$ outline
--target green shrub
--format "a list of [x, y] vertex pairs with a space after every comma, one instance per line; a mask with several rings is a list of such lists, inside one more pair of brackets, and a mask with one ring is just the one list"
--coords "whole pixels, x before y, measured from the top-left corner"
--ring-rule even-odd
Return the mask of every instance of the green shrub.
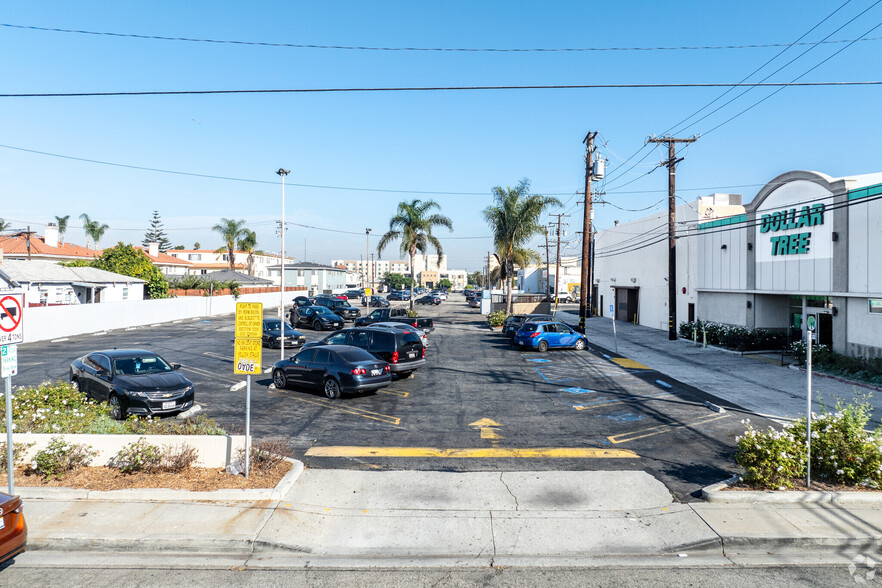
[[198, 451], [186, 442], [175, 447], [169, 446], [165, 447], [163, 459], [162, 469], [170, 473], [178, 473], [192, 466], [198, 459]]
[[[868, 432], [864, 428], [869, 421], [871, 410], [866, 398], [847, 405], [837, 402], [835, 412], [822, 411], [820, 415], [812, 415], [811, 453], [812, 473], [814, 479], [841, 485], [865, 485], [882, 489], [882, 431]], [[805, 443], [806, 419], [802, 418], [786, 424], [781, 432], [771, 427], [766, 431], [755, 430], [748, 420], [742, 421], [747, 427], [744, 435], [737, 437], [736, 463], [743, 468], [745, 482], [760, 488], [772, 489], [793, 487], [794, 481], [805, 477], [806, 451]]]
[[80, 467], [87, 466], [98, 453], [90, 447], [84, 444], [69, 444], [61, 437], [53, 437], [46, 448], [36, 453], [31, 469], [37, 473], [46, 480], [61, 479], [68, 473]]
[[786, 343], [784, 334], [762, 329], [748, 329], [741, 326], [724, 324], [705, 321], [681, 323], [678, 330], [681, 338], [693, 339], [693, 333], [698, 341], [703, 341], [706, 334], [707, 343], [711, 345], [718, 345], [730, 349], [741, 351], [777, 350], [784, 348]]
[[498, 310], [489, 314], [487, 319], [490, 326], [495, 327], [501, 326], [504, 322], [507, 317], [508, 316], [504, 310]]
[[[251, 445], [250, 452], [250, 469], [258, 471], [267, 471], [276, 467], [285, 457], [290, 450], [288, 444], [281, 440], [261, 440]], [[239, 449], [237, 456], [239, 463], [245, 464], [245, 451], [244, 447]]]
[[[20, 465], [23, 461], [25, 454], [30, 448], [34, 446], [34, 443], [13, 443], [13, 467]], [[7, 445], [5, 442], [0, 444], [0, 471], [7, 471]]]
[[119, 469], [121, 473], [126, 474], [140, 472], [151, 473], [159, 470], [163, 462], [165, 455], [165, 451], [161, 448], [155, 445], [149, 443], [143, 437], [136, 441], [122, 448], [115, 457], [110, 460], [108, 466]]
[[[813, 370], [825, 373], [876, 384], [882, 384], [882, 359], [876, 358], [868, 360], [864, 358], [847, 356], [834, 352], [825, 345], [812, 344], [812, 364]], [[803, 339], [792, 343], [791, 347], [795, 359], [799, 365], [805, 365], [807, 358], [807, 344]]]
[[413, 309], [409, 309], [405, 312], [407, 312], [407, 316], [411, 318], [417, 318], [419, 315], [417, 311]]

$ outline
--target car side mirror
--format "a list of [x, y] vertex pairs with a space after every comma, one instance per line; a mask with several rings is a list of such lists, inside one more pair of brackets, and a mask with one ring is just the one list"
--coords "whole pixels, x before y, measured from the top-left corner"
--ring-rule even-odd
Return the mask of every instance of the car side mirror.
[[110, 375], [108, 370], [103, 368], [99, 368], [101, 369], [96, 370], [96, 375], [100, 377], [109, 377], [109, 374]]
[[173, 363], [175, 364], [172, 364], [172, 369], [175, 370], [179, 370], [182, 366], [182, 364], [177, 363]]

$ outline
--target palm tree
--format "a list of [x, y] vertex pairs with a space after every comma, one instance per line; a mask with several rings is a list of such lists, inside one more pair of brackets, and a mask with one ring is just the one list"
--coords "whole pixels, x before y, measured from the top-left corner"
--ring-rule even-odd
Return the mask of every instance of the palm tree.
[[93, 231], [94, 227], [96, 223], [90, 219], [89, 215], [85, 213], [82, 213], [79, 218], [83, 221], [83, 230], [87, 237], [87, 250], [89, 247], [90, 241]]
[[[512, 265], [522, 268], [529, 266], [532, 263], [542, 263], [542, 258], [539, 252], [532, 249], [516, 246], [512, 252]], [[503, 261], [505, 252], [493, 254], [497, 261], [498, 266], [491, 271], [491, 283], [503, 283], [507, 281], [510, 283], [511, 279], [515, 277], [512, 266], [512, 273], [510, 276]]]
[[2, 218], [0, 218], [0, 233], [9, 229], [11, 225], [11, 223]]
[[238, 248], [248, 254], [247, 261], [248, 275], [254, 276], [254, 254], [257, 243], [256, 238], [256, 233], [250, 229], [244, 228], [242, 231], [242, 236], [238, 242]]
[[109, 227], [107, 224], [100, 224], [96, 221], [93, 221], [92, 237], [96, 251], [98, 248], [98, 242], [105, 232]]
[[214, 252], [219, 253], [228, 252], [228, 259], [231, 271], [235, 269], [235, 251], [237, 242], [244, 236], [245, 226], [245, 221], [242, 219], [238, 220], [222, 218], [220, 223], [212, 227], [212, 230], [220, 233], [225, 245]]
[[431, 232], [434, 227], [443, 226], [453, 231], [452, 221], [447, 217], [438, 213], [430, 214], [434, 209], [440, 209], [440, 205], [432, 200], [422, 201], [417, 198], [409, 202], [400, 202], [395, 215], [390, 219], [389, 230], [381, 238], [377, 246], [378, 260], [383, 250], [391, 241], [400, 239], [400, 253], [409, 255], [411, 279], [410, 292], [410, 309], [414, 306], [413, 294], [415, 270], [414, 265], [414, 257], [417, 252], [425, 253], [430, 246], [437, 252], [439, 265], [444, 252], [441, 243]]
[[70, 215], [62, 216], [55, 216], [57, 223], [57, 228], [60, 238], [60, 242], [63, 246], [64, 240], [64, 235], [66, 231]]
[[[497, 186], [493, 188], [494, 204], [484, 209], [483, 215], [493, 232], [494, 245], [501, 254], [506, 276], [512, 276], [516, 248], [521, 247], [534, 235], [542, 230], [539, 220], [545, 209], [552, 205], [561, 206], [559, 199], [530, 193], [530, 181], [524, 178], [515, 188]], [[511, 279], [505, 279], [506, 295], [506, 313], [511, 314], [512, 298]]]

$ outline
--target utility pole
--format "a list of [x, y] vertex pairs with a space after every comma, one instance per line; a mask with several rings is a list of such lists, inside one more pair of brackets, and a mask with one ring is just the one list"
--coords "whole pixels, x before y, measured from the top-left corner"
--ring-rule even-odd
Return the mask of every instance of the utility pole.
[[676, 219], [675, 182], [676, 164], [683, 160], [683, 158], [676, 158], [675, 149], [675, 143], [693, 143], [698, 137], [684, 138], [674, 138], [669, 136], [658, 138], [649, 138], [646, 143], [667, 143], [668, 149], [668, 161], [661, 163], [668, 168], [668, 239], [669, 243], [668, 270], [669, 340], [677, 340], [676, 286], [676, 249], [675, 226]]
[[369, 235], [372, 229], [370, 228], [366, 228], [366, 252], [365, 259], [364, 276], [363, 287], [369, 287], [368, 282], [369, 270], [368, 266], [369, 246]]
[[586, 162], [584, 198], [584, 211], [582, 239], [582, 258], [579, 303], [579, 329], [584, 333], [586, 329], [586, 319], [589, 315], [590, 291], [591, 259], [589, 254], [590, 236], [591, 232], [592, 198], [591, 185], [594, 150], [594, 139], [598, 133], [590, 131], [583, 141], [586, 145], [585, 164]]
[[548, 229], [546, 226], [544, 229], [545, 238], [546, 260], [546, 291], [547, 299], [551, 302], [550, 283], [550, 253], [548, 239]]
[[492, 289], [490, 277], [490, 262], [491, 254], [488, 250], [487, 256], [486, 273], [486, 281], [487, 289]]
[[556, 266], [555, 277], [554, 292], [555, 310], [559, 299], [559, 291], [560, 281], [559, 277], [560, 263], [560, 251], [562, 232], [562, 225], [566, 225], [566, 223], [562, 223], [562, 218], [570, 216], [565, 214], [555, 214], [549, 216], [558, 216], [556, 234], [557, 238], [556, 249]]
[[374, 262], [374, 253], [370, 253], [371, 263], [371, 269], [372, 267], [370, 278], [370, 283], [372, 290], [373, 290], [376, 279], [376, 265]]

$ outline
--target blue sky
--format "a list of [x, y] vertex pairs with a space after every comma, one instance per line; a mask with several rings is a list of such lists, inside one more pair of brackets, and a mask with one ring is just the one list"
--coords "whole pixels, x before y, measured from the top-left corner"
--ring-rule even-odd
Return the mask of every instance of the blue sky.
[[[601, 153], [609, 160], [605, 200], [625, 209], [650, 208], [642, 214], [599, 205], [594, 222], [599, 229], [652, 212], [666, 194], [666, 172], [648, 173], [664, 156], [658, 149], [623, 176], [649, 149], [621, 167], [650, 134], [661, 134], [721, 94], [723, 89], [583, 89], [409, 93], [361, 93], [0, 99], [0, 144], [82, 158], [160, 169], [267, 181], [263, 184], [171, 175], [74, 161], [0, 148], [0, 217], [41, 229], [53, 216], [71, 214], [68, 241], [85, 243], [78, 216], [82, 213], [111, 226], [100, 245], [140, 241], [154, 209], [159, 210], [172, 243], [217, 248], [221, 239], [209, 229], [222, 217], [242, 218], [258, 233], [258, 247], [270, 252], [280, 249], [273, 224], [282, 211], [277, 168], [289, 168], [286, 217], [298, 223], [357, 234], [288, 227], [288, 253], [316, 262], [364, 253], [364, 227], [382, 234], [399, 200], [411, 197], [434, 198], [453, 221], [455, 232], [439, 231], [451, 267], [478, 270], [492, 242], [479, 212], [491, 202], [491, 188], [529, 178], [536, 193], [557, 194], [570, 214], [570, 233], [581, 230], [577, 191], [583, 188], [583, 136], [597, 130]], [[298, 44], [465, 48], [578, 48], [702, 46], [791, 43], [840, 6], [836, 2], [646, 2], [634, 3], [520, 2], [151, 2], [31, 2], [8, 5], [0, 19], [5, 24], [165, 36]], [[738, 82], [783, 49], [776, 48], [657, 51], [473, 52], [358, 51], [164, 41], [0, 28], [0, 93], [406, 86]], [[879, 172], [879, 86], [788, 88], [716, 130], [709, 130], [774, 91], [757, 88], [699, 123], [674, 129], [681, 136], [703, 133], [677, 169], [678, 194], [688, 199], [716, 191], [742, 193], [747, 201], [770, 179], [792, 169], [814, 169], [834, 176]], [[804, 77], [803, 81], [880, 81], [880, 40], [858, 41]], [[788, 82], [844, 47], [843, 43], [817, 46], [768, 80]], [[820, 41], [876, 1], [853, 0], [803, 40]], [[857, 39], [882, 22], [882, 3], [831, 36], [829, 40]], [[792, 47], [748, 81], [758, 81], [809, 47]], [[410, 191], [401, 193], [295, 187], [290, 183]], [[421, 191], [465, 193], [426, 196]], [[866, 36], [882, 38], [882, 26]]]

